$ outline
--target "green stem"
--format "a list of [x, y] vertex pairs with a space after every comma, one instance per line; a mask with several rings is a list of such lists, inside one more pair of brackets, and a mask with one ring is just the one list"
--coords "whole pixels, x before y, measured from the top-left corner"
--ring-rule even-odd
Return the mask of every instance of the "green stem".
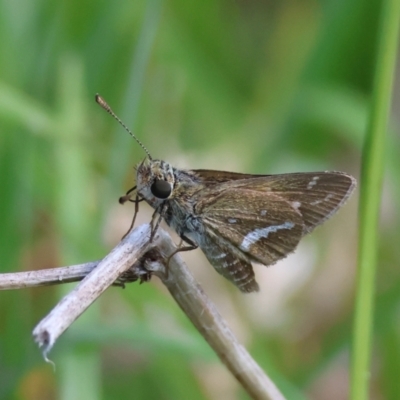
[[358, 270], [351, 368], [351, 400], [363, 400], [368, 398], [370, 353], [373, 319], [373, 302], [377, 257], [379, 213], [385, 157], [385, 143], [390, 107], [394, 75], [400, 18], [400, 0], [383, 0], [379, 34], [379, 38], [371, 110], [366, 140], [364, 145], [362, 165], [360, 195]]

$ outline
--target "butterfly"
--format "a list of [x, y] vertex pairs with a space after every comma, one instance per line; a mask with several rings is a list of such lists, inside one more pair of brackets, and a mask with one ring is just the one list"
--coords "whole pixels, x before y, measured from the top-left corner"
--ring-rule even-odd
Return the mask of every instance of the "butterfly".
[[148, 151], [119, 119], [100, 96], [96, 96], [96, 101], [120, 122], [145, 150], [148, 157], [136, 167], [136, 186], [129, 191], [125, 197], [125, 202], [136, 189], [136, 204], [140, 201], [146, 201], [160, 217], [153, 229], [153, 233], [162, 219], [188, 244], [177, 251], [191, 250], [199, 247], [215, 270], [244, 292], [254, 292], [260, 290], [255, 278], [252, 262], [269, 266], [293, 252], [303, 236], [309, 233], [337, 212], [343, 205], [354, 190], [357, 182], [352, 176], [342, 172], [304, 172], [269, 175], [258, 175], [210, 170], [186, 170], [175, 168], [169, 163], [162, 160], [154, 160]]

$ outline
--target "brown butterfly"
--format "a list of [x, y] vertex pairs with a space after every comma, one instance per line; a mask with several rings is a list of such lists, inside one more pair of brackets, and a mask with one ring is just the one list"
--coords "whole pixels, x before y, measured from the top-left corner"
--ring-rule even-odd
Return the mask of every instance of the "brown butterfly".
[[219, 273], [236, 285], [242, 292], [253, 292], [259, 290], [251, 263], [256, 262], [267, 266], [273, 264], [295, 250], [301, 238], [333, 215], [347, 200], [356, 186], [356, 180], [350, 175], [340, 172], [319, 172], [293, 173], [274, 175], [257, 175], [208, 170], [181, 170], [162, 160], [153, 160], [147, 150], [115, 115], [105, 101], [97, 94], [96, 101], [120, 122], [138, 142], [147, 154], [147, 158], [137, 167], [136, 186], [126, 194], [125, 200], [131, 197], [136, 188], [136, 202], [143, 200], [153, 207], [160, 217], [152, 232], [156, 229], [161, 218], [190, 246], [182, 247], [180, 251], [193, 249], [200, 247], [209, 261]]

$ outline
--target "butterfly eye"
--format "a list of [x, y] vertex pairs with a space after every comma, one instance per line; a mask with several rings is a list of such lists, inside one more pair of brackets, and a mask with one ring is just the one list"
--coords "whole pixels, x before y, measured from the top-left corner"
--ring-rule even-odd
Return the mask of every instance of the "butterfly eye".
[[156, 179], [151, 186], [151, 191], [154, 196], [161, 199], [165, 199], [169, 197], [171, 193], [172, 190], [170, 185], [167, 181], [163, 180], [160, 180]]

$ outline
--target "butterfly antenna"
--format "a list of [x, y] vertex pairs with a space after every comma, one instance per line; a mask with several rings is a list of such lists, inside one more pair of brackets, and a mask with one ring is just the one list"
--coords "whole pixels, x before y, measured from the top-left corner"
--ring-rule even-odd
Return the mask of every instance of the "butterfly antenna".
[[132, 132], [122, 121], [113, 111], [106, 101], [98, 94], [96, 94], [95, 97], [95, 101], [105, 110], [115, 119], [119, 122], [119, 123], [136, 141], [142, 148], [146, 153], [150, 160], [152, 160], [152, 158], [149, 152], [145, 146], [142, 143]]

